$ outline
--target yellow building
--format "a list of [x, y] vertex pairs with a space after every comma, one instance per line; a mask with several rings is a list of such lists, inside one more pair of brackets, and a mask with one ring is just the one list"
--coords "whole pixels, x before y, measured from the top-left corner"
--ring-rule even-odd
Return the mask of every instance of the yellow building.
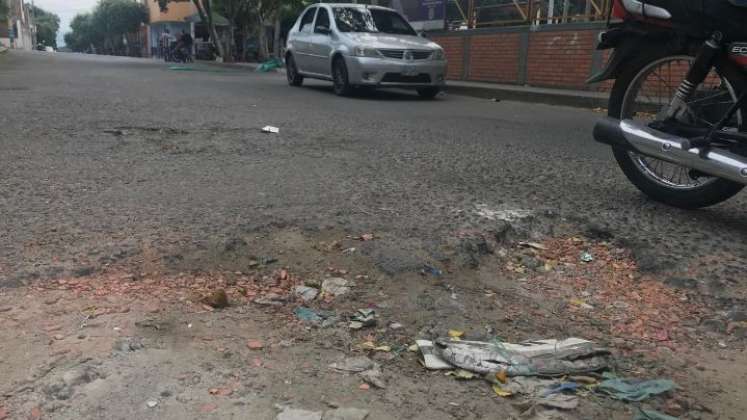
[[167, 11], [161, 11], [157, 2], [152, 0], [145, 0], [149, 11], [150, 23], [171, 22], [185, 22], [186, 18], [198, 13], [197, 10], [192, 1], [188, 0], [180, 2], [169, 2]]
[[194, 17], [198, 15], [197, 9], [191, 0], [187, 0], [176, 2], [169, 2], [168, 7], [166, 11], [161, 11], [157, 2], [153, 0], [142, 0], [146, 5], [149, 11], [148, 40], [149, 52], [150, 56], [160, 57], [162, 54], [163, 39], [167, 33], [175, 37], [179, 37], [182, 31], [189, 33], [195, 38], [195, 21], [200, 21]]

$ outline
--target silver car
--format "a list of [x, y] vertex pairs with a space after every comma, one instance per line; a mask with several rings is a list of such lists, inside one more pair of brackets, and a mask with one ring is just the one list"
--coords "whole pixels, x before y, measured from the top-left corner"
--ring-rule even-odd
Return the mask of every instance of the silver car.
[[301, 86], [305, 77], [333, 81], [335, 93], [343, 96], [351, 94], [355, 87], [400, 87], [415, 88], [422, 97], [431, 98], [436, 96], [445, 83], [446, 63], [443, 49], [435, 43], [417, 34], [404, 17], [394, 10], [382, 7], [353, 4], [315, 4], [304, 10], [289, 33], [287, 42], [286, 63], [288, 81], [291, 86]]

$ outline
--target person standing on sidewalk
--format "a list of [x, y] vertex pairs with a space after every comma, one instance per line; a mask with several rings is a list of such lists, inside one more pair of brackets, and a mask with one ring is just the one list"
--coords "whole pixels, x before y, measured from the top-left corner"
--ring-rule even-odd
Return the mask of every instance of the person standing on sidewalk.
[[171, 54], [171, 45], [175, 40], [175, 38], [167, 27], [162, 34], [160, 40], [161, 57], [168, 62]]
[[192, 61], [193, 38], [189, 32], [182, 30], [182, 33], [180, 39], [181, 44], [185, 51], [184, 52], [188, 60], [188, 61]]

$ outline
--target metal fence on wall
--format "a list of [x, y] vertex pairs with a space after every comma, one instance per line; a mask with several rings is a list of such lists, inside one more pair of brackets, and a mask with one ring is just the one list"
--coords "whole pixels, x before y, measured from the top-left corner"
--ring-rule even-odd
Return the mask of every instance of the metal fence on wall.
[[612, 0], [450, 0], [447, 5], [446, 27], [450, 30], [459, 30], [501, 26], [534, 25], [544, 25], [566, 23], [598, 21], [606, 19], [607, 11]]

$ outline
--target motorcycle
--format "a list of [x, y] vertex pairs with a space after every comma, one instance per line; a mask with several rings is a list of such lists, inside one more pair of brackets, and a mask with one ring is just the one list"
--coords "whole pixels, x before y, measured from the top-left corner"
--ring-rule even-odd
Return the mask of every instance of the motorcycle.
[[175, 42], [170, 45], [166, 50], [164, 54], [164, 62], [186, 63], [190, 63], [194, 61], [192, 57], [191, 51], [191, 47], [189, 47], [180, 42]]
[[594, 139], [611, 146], [615, 159], [626, 176], [641, 191], [655, 200], [681, 208], [698, 208], [713, 205], [733, 197], [747, 184], [747, 45], [747, 0], [612, 0], [608, 15], [608, 29], [600, 34], [598, 48], [604, 50], [613, 49], [604, 69], [587, 80], [591, 84], [613, 79], [607, 115], [594, 126]]

